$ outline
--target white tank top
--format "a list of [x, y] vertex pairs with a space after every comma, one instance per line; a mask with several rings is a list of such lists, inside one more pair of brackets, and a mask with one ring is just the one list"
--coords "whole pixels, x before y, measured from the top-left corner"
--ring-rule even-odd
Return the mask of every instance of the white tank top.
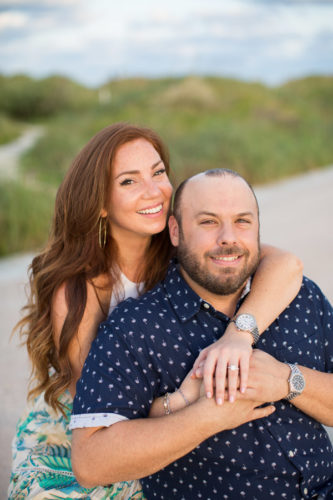
[[112, 293], [109, 309], [109, 315], [117, 305], [122, 301], [130, 297], [137, 298], [140, 292], [143, 290], [144, 284], [143, 282], [137, 283], [131, 281], [122, 273], [120, 273], [119, 284], [115, 293]]

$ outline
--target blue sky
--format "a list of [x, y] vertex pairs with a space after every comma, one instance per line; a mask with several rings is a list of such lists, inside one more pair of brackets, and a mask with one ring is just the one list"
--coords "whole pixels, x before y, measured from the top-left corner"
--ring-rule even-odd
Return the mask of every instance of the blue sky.
[[247, 80], [258, 80], [271, 85], [276, 85], [290, 79], [312, 74], [333, 74], [333, 0], [190, 0], [122, 0], [0, 0], [0, 72], [7, 74], [23, 72], [40, 78], [52, 74], [63, 74], [91, 86], [97, 86], [114, 77], [144, 76], [154, 77], [193, 74], [210, 74], [235, 77]]

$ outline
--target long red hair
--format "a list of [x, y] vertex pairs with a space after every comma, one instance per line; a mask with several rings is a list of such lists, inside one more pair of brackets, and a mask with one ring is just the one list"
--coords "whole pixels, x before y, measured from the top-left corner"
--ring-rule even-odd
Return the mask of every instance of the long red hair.
[[[30, 269], [30, 294], [28, 303], [24, 308], [26, 314], [17, 326], [26, 344], [32, 364], [32, 379], [36, 382], [28, 396], [34, 396], [45, 390], [45, 399], [53, 408], [61, 410], [61, 404], [58, 399], [71, 382], [72, 374], [68, 353], [70, 341], [76, 333], [83, 316], [87, 299], [87, 290], [86, 285], [99, 275], [105, 274], [109, 276], [108, 285], [111, 291], [118, 279], [118, 249], [116, 243], [108, 233], [105, 247], [101, 248], [99, 241], [99, 226], [101, 210], [109, 204], [112, 165], [117, 150], [121, 145], [139, 138], [143, 138], [150, 142], [159, 154], [169, 174], [169, 157], [167, 149], [160, 138], [153, 130], [124, 123], [116, 123], [98, 132], [77, 155], [58, 190], [55, 203], [55, 209], [50, 236], [45, 249], [33, 259]], [[144, 281], [146, 290], [151, 288], [164, 277], [171, 254], [171, 245], [166, 227], [161, 233], [153, 236], [145, 258], [145, 265], [138, 276], [139, 281]], [[51, 316], [53, 298], [56, 291], [64, 282], [66, 286], [66, 297], [68, 312], [60, 336], [59, 352], [55, 347]]]

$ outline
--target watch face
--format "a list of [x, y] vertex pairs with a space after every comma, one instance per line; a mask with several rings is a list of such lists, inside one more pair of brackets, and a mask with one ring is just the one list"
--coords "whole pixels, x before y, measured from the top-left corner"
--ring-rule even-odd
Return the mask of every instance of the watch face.
[[236, 325], [239, 329], [244, 330], [251, 330], [256, 327], [256, 322], [253, 316], [249, 314], [240, 314], [236, 319]]
[[298, 374], [294, 374], [291, 380], [293, 388], [293, 391], [298, 392], [302, 392], [305, 386], [305, 384], [303, 376]]

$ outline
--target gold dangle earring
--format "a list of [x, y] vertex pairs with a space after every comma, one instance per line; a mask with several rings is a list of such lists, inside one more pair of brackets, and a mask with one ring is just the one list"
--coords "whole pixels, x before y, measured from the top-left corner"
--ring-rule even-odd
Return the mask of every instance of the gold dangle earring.
[[99, 222], [99, 245], [101, 249], [104, 249], [106, 245], [107, 235], [107, 224], [106, 217], [100, 217]]

